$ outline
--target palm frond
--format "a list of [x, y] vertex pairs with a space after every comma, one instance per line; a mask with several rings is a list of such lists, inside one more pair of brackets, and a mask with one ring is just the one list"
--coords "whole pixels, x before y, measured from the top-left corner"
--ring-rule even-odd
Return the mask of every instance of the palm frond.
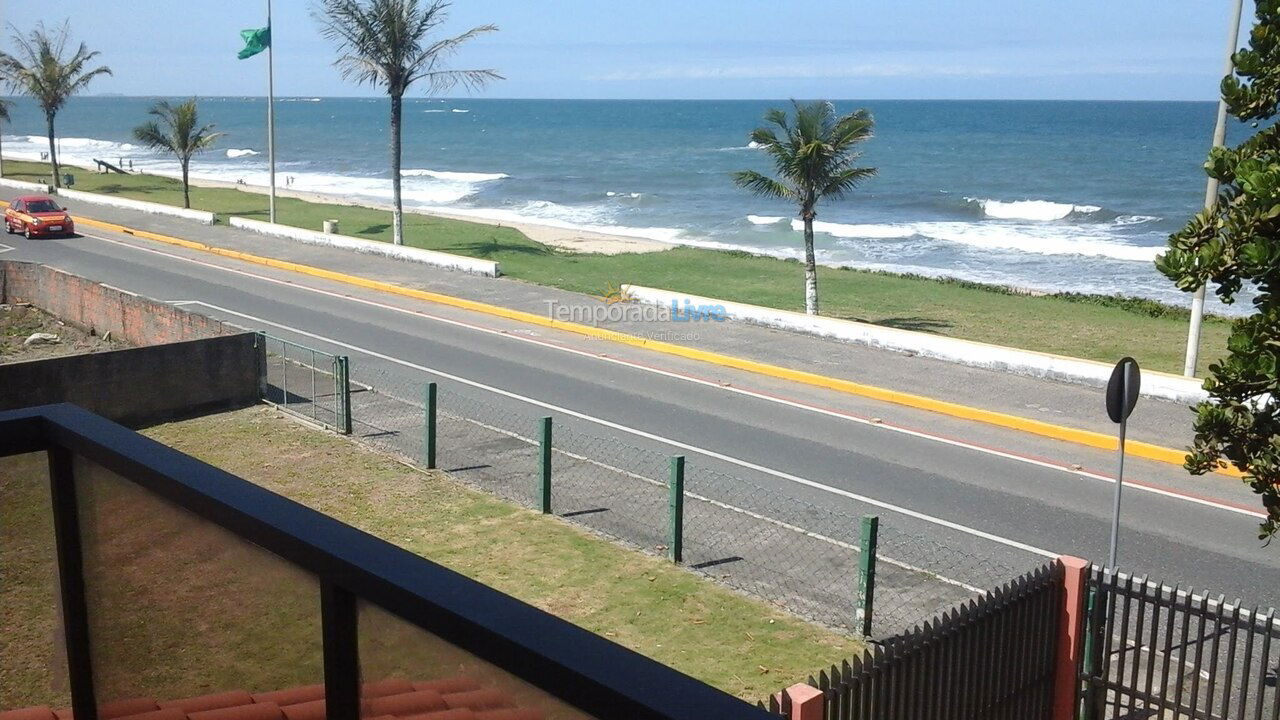
[[112, 74], [110, 68], [103, 66], [90, 69], [90, 65], [98, 58], [99, 53], [88, 49], [83, 43], [79, 44], [75, 52], [68, 55], [67, 50], [70, 39], [70, 26], [64, 22], [61, 26], [51, 29], [40, 23], [27, 34], [9, 25], [14, 53], [0, 53], [0, 82], [10, 90], [32, 97], [49, 116], [56, 114], [70, 97], [82, 91], [97, 77]]
[[443, 0], [434, 0], [424, 3], [419, 0], [318, 0], [311, 12], [320, 25], [322, 35], [337, 45], [339, 55], [334, 64], [344, 78], [355, 83], [381, 86], [393, 97], [402, 96], [415, 82], [426, 81], [430, 92], [441, 92], [460, 87], [470, 90], [502, 77], [495, 70], [452, 70], [443, 65], [467, 41], [484, 34], [497, 31], [496, 25], [481, 25], [456, 36], [430, 41], [431, 34], [447, 20], [449, 4]]
[[796, 200], [796, 193], [794, 189], [774, 179], [752, 170], [735, 172], [732, 176], [734, 183], [760, 197], [772, 198], [786, 200]]

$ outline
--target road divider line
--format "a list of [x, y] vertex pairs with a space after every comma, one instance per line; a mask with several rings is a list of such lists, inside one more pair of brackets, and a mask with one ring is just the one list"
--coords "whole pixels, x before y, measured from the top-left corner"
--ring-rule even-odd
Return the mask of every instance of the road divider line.
[[[649, 350], [665, 354], [844, 393], [1105, 450], [1116, 450], [1117, 438], [1106, 434], [1074, 428], [871, 385], [628, 334], [622, 332], [554, 319], [532, 313], [434, 292], [405, 287], [386, 282], [206, 244], [82, 217], [79, 223], [148, 240], [381, 292], [415, 299]], [[1140, 441], [1127, 440], [1126, 451], [1135, 457], [1182, 466], [1187, 452]], [[1215, 472], [1234, 477], [1244, 476], [1237, 468], [1223, 466]]]
[[850, 499], [1040, 556], [1052, 558], [1059, 557], [1056, 553], [924, 513], [838, 488], [717, 452], [587, 414], [396, 357], [314, 333], [206, 303], [196, 302], [206, 307], [265, 325], [276, 327], [318, 341], [429, 374], [588, 422], [744, 468], [787, 481]]

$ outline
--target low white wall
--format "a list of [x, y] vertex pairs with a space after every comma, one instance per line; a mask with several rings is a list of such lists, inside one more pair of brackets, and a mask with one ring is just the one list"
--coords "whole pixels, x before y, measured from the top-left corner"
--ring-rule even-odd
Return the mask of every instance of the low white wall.
[[216, 220], [216, 214], [209, 212], [180, 208], [172, 206], [101, 194], [92, 193], [63, 188], [56, 191], [58, 195], [66, 199], [139, 211], [152, 214], [167, 215], [195, 221], [205, 224], [214, 224]]
[[[721, 305], [727, 318], [787, 330], [833, 338], [867, 346], [912, 353], [960, 364], [1077, 383], [1105, 388], [1114, 366], [1089, 360], [1067, 357], [832, 318], [804, 314], [632, 285], [622, 285], [623, 290], [636, 301], [670, 307], [674, 300], [683, 308], [686, 300], [695, 305]], [[1200, 381], [1165, 373], [1142, 370], [1142, 395], [1186, 403], [1199, 402], [1207, 397]]]
[[49, 186], [45, 184], [14, 180], [5, 178], [0, 180], [0, 187], [11, 189], [25, 193], [49, 194]]
[[457, 270], [492, 277], [500, 276], [500, 268], [497, 262], [394, 244], [310, 230], [238, 217], [230, 217], [227, 222], [231, 226], [267, 235], [286, 238], [306, 243], [346, 249]]

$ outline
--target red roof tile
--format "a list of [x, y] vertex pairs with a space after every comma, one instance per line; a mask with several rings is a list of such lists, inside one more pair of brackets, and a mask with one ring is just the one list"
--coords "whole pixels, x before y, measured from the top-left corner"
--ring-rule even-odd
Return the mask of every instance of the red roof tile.
[[283, 716], [279, 706], [271, 702], [256, 703], [193, 713], [189, 714], [188, 720], [282, 720]]
[[283, 706], [323, 699], [325, 695], [325, 687], [323, 683], [302, 686], [269, 692], [251, 694], [255, 703], [265, 703], [270, 702]]
[[41, 706], [0, 712], [0, 720], [55, 720], [55, 714], [48, 706]]
[[507, 694], [492, 688], [483, 688], [483, 689], [447, 694], [442, 697], [449, 708], [468, 708], [476, 710], [511, 707], [515, 706]]
[[158, 703], [160, 708], [175, 708], [188, 713], [252, 704], [254, 699], [245, 690], [234, 690], [226, 692], [212, 694]]
[[411, 715], [436, 710], [443, 710], [449, 707], [440, 694], [434, 690], [428, 689], [370, 699], [364, 702], [365, 714], [370, 715]]
[[464, 676], [454, 676], [446, 678], [426, 681], [414, 682], [412, 687], [416, 690], [430, 689], [444, 694], [461, 692], [479, 689], [481, 684], [472, 678]]

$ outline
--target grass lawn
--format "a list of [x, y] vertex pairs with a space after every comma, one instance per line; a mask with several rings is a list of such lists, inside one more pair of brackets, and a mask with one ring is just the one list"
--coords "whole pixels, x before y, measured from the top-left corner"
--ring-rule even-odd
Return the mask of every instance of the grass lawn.
[[[1000, 288], [859, 270], [820, 268], [820, 290], [824, 314], [890, 326], [1108, 362], [1129, 354], [1148, 368], [1181, 373], [1188, 313], [1150, 302], [1095, 296], [1057, 295], [1036, 297], [1012, 294]], [[803, 269], [799, 263], [743, 253], [679, 247], [664, 252], [614, 255], [564, 253], [532, 241], [514, 229], [406, 214], [406, 238], [409, 245], [500, 261], [504, 274], [522, 280], [580, 292], [603, 293], [607, 287], [628, 283], [793, 310], [803, 310]], [[280, 198], [277, 205], [279, 222], [319, 230], [325, 219], [339, 219], [344, 233], [390, 242], [390, 214], [385, 211]], [[181, 205], [180, 182], [153, 176], [102, 175], [78, 169], [76, 189]], [[192, 188], [192, 206], [225, 215], [266, 219], [266, 195], [225, 188]], [[1204, 324], [1201, 370], [1225, 353], [1229, 322], [1210, 316]], [[47, 164], [6, 161], [6, 176], [33, 181], [49, 175]]]
[[[145, 432], [158, 440], [445, 565], [745, 699], [757, 700], [859, 650], [858, 641], [810, 624], [654, 558], [602, 540], [559, 519], [534, 513], [460, 486], [439, 472], [423, 473], [345, 439], [283, 419], [273, 409], [252, 409], [156, 427]], [[197, 527], [175, 534], [175, 511], [156, 507], [154, 499], [98, 479], [84, 503], [98, 530], [86, 533], [88, 584], [114, 599], [111, 620], [96, 637], [109, 646], [110, 668], [101, 676], [118, 698], [134, 692], [176, 698], [240, 686], [251, 691], [318, 681], [314, 588], [254, 548], [227, 543], [218, 528]], [[6, 576], [0, 584], [0, 708], [65, 702], [65, 690], [51, 687], [53, 620], [52, 532], [47, 515], [47, 483], [0, 482], [0, 544]], [[12, 460], [0, 461], [0, 476], [15, 468]]]

